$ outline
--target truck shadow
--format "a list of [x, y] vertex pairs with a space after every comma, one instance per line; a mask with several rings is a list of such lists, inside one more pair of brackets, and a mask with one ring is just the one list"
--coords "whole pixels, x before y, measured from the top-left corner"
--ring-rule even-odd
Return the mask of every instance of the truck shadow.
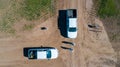
[[24, 48], [23, 49], [23, 53], [24, 57], [28, 57], [28, 51], [29, 49], [33, 49], [37, 47], [26, 47]]
[[66, 12], [68, 11], [64, 10], [59, 10], [58, 23], [58, 27], [60, 31], [60, 33], [63, 37], [67, 37], [67, 31], [66, 33], [67, 28], [66, 19]]

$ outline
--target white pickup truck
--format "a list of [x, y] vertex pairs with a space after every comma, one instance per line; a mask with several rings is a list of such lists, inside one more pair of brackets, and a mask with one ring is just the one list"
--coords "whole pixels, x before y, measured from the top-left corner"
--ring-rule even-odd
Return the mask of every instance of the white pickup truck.
[[66, 21], [67, 27], [66, 25], [67, 29], [67, 37], [70, 38], [76, 38], [77, 36], [77, 10], [75, 9], [68, 9], [66, 15], [67, 13], [66, 17]]
[[58, 50], [56, 48], [50, 47], [39, 47], [41, 48], [29, 49], [28, 52], [28, 58], [31, 59], [54, 59], [58, 57]]

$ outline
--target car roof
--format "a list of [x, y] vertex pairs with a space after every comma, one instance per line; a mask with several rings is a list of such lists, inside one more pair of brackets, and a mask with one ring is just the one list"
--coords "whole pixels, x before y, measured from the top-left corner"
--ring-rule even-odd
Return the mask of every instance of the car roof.
[[69, 18], [69, 27], [77, 27], [77, 18]]

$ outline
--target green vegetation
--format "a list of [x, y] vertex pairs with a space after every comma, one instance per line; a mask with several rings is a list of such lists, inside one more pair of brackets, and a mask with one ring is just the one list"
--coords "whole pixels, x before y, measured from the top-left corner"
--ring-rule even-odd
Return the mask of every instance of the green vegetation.
[[[6, 8], [6, 5], [8, 5], [9, 1], [10, 0], [0, 0], [0, 9], [2, 9]], [[5, 2], [6, 4], [3, 3]]]
[[112, 34], [110, 39], [112, 40], [110, 41], [120, 41], [120, 34], [118, 33], [114, 33], [116, 34]]
[[24, 4], [22, 8], [21, 15], [25, 18], [29, 20], [32, 20], [37, 19], [41, 16], [45, 15], [47, 13], [51, 13], [51, 9], [52, 11], [51, 6], [51, 0], [25, 0], [24, 3]]
[[24, 32], [26, 30], [30, 30], [34, 28], [34, 24], [25, 24], [23, 27]]
[[100, 3], [98, 11], [98, 15], [102, 18], [113, 16], [114, 16], [118, 15], [119, 11], [116, 5], [115, 0], [99, 0], [99, 5]]
[[[44, 17], [44, 19], [46, 19], [53, 15], [54, 12], [52, 11], [55, 11], [53, 5], [54, 0], [0, 0], [0, 32], [13, 33], [14, 33], [18, 30], [13, 28], [15, 27], [14, 26], [16, 22], [17, 24], [19, 20], [24, 19], [31, 21], [32, 20], [36, 20]], [[32, 30], [30, 29], [34, 28], [35, 24], [31, 23], [27, 23], [25, 26], [24, 24], [22, 29], [25, 30]]]
[[104, 26], [105, 26], [106, 30], [111, 42], [120, 42], [120, 33], [119, 35], [120, 29], [119, 31], [120, 27], [120, 0], [93, 0], [95, 9], [96, 12], [98, 17], [100, 17], [103, 22]]
[[[15, 33], [15, 29], [12, 28], [13, 25], [16, 20], [16, 15], [18, 15], [14, 13], [16, 12], [13, 11], [12, 3], [11, 5], [9, 2], [13, 3], [9, 0], [0, 0], [0, 5], [1, 3], [0, 7], [1, 5], [0, 10], [1, 11], [0, 22], [0, 30], [1, 32], [5, 32], [13, 34]], [[2, 5], [2, 4], [6, 3], [6, 5]], [[9, 5], [9, 9], [8, 7]]]
[[12, 26], [14, 23], [15, 19], [10, 16], [5, 16], [5, 18], [4, 16], [0, 22], [0, 31], [9, 33], [14, 34], [15, 33], [15, 29], [12, 28]]

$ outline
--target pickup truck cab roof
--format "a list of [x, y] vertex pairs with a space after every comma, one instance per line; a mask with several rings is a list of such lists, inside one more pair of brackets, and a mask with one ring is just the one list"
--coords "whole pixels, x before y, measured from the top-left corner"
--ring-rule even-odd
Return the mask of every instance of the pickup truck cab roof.
[[77, 14], [76, 9], [68, 9], [67, 12], [67, 22], [66, 20], [67, 26], [67, 37], [70, 38], [76, 38], [77, 36]]

